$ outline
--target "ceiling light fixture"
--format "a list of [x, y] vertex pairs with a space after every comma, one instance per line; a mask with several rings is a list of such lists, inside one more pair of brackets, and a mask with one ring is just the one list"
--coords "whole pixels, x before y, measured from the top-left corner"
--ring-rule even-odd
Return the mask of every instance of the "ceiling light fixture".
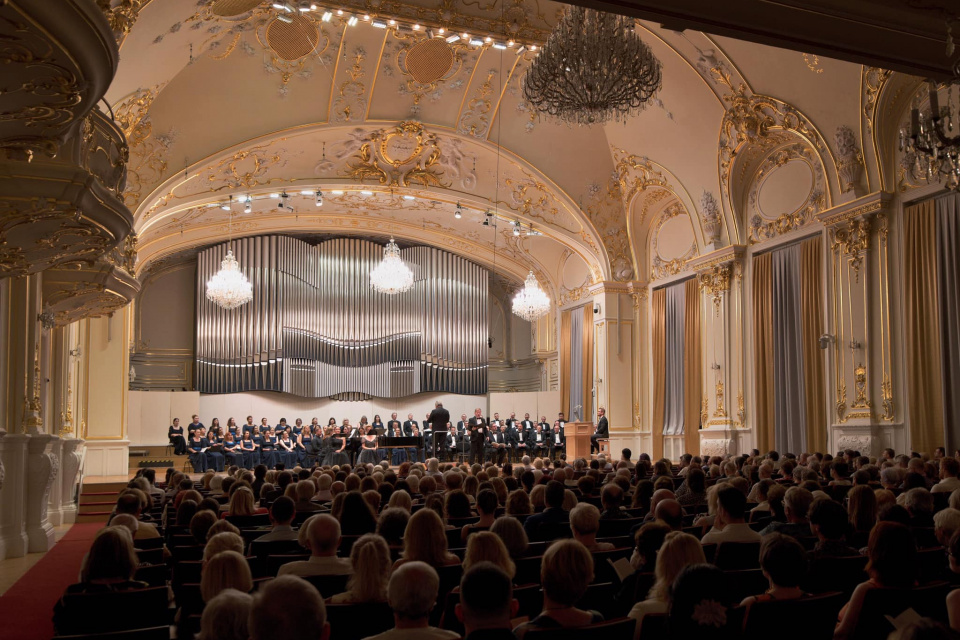
[[387, 27], [387, 23], [381, 20], [374, 19], [371, 23], [373, 27], [382, 29], [386, 29]]
[[481, 46], [484, 44], [483, 41], [477, 38], [476, 38], [469, 40], [469, 44], [472, 46]]
[[541, 54], [529, 66], [523, 79], [523, 97], [537, 112], [549, 115], [569, 124], [587, 125], [615, 120], [622, 121], [644, 109], [649, 101], [662, 86], [662, 65], [652, 51], [633, 30], [634, 19], [575, 6], [570, 6], [542, 49]]
[[404, 195], [403, 197], [405, 200], [412, 201], [416, 199], [415, 196], [408, 195]]
[[455, 219], [461, 219], [462, 217], [462, 210], [461, 205], [458, 201], [456, 208], [455, 213], [454, 215]]
[[280, 14], [278, 15], [277, 16], [277, 20], [287, 24], [291, 24], [293, 22], [293, 18], [288, 15], [284, 14]]
[[344, 193], [344, 191], [340, 190], [333, 190], [330, 192], [334, 195], [343, 195]]
[[419, 31], [421, 27], [419, 24], [414, 24], [412, 28], [415, 31]]
[[493, 48], [496, 49], [500, 50], [504, 50], [508, 47], [504, 44], [499, 42], [494, 42], [493, 44]]
[[368, 190], [361, 190], [360, 192], [362, 195], [369, 196], [373, 195], [373, 192]]
[[252, 198], [249, 196], [247, 196], [245, 204], [244, 211], [246, 213], [251, 213], [252, 211]]
[[459, 40], [460, 40], [461, 36], [456, 34], [452, 34], [454, 35], [451, 35], [446, 38], [446, 42], [451, 44]]
[[231, 195], [229, 201], [222, 203], [220, 206], [222, 210], [229, 211], [232, 209], [232, 197]]
[[252, 285], [243, 273], [232, 252], [232, 208], [228, 216], [228, 239], [227, 252], [221, 263], [221, 268], [206, 284], [206, 298], [223, 309], [231, 310], [252, 301]]
[[551, 300], [539, 285], [532, 269], [525, 280], [524, 287], [513, 297], [513, 310], [514, 314], [529, 322], [535, 321], [550, 311], [551, 305]]
[[352, 27], [353, 26], [357, 25], [358, 21], [357, 17], [355, 15], [351, 15], [348, 19], [347, 25]]
[[513, 235], [515, 236], [519, 236], [520, 234], [521, 224], [519, 221], [515, 221], [514, 224]]
[[315, 194], [316, 197], [315, 204], [317, 207], [321, 207], [323, 204], [323, 195], [321, 190], [319, 189], [318, 188]]
[[392, 237], [384, 249], [384, 259], [370, 272], [370, 280], [372, 288], [381, 293], [393, 295], [407, 291], [413, 287], [414, 281], [412, 272], [400, 256], [400, 249]]
[[333, 14], [331, 11], [327, 10], [322, 14], [321, 19], [324, 22], [330, 22], [333, 16]]

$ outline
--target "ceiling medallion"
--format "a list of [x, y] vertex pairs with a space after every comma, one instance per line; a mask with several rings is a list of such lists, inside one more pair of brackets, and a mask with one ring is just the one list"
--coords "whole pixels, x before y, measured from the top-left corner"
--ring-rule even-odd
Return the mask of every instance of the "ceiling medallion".
[[443, 172], [439, 162], [441, 153], [438, 140], [435, 134], [426, 131], [421, 123], [413, 121], [400, 122], [393, 130], [380, 130], [372, 132], [357, 152], [355, 160], [349, 164], [342, 176], [361, 183], [374, 178], [383, 186], [406, 187], [413, 185], [449, 187], [449, 183], [442, 182]]
[[401, 258], [399, 248], [392, 237], [384, 249], [384, 259], [370, 272], [370, 280], [372, 288], [381, 293], [393, 295], [405, 292], [412, 288], [414, 283], [413, 273]]
[[528, 322], [533, 322], [549, 312], [551, 305], [550, 299], [540, 287], [532, 269], [525, 280], [524, 286], [515, 296], [513, 300], [513, 313]]
[[570, 124], [584, 125], [601, 124], [613, 119], [622, 121], [642, 110], [662, 85], [661, 63], [636, 32], [633, 19], [572, 5], [528, 69], [523, 80], [523, 98], [540, 113], [544, 113]]

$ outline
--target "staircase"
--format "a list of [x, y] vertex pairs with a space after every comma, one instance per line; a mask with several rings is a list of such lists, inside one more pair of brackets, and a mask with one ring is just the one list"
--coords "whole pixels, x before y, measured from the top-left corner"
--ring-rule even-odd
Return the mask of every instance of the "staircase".
[[126, 487], [126, 482], [84, 482], [81, 487], [76, 523], [106, 523], [113, 509], [120, 491]]
[[129, 471], [134, 474], [138, 469], [151, 468], [155, 469], [159, 480], [162, 480], [168, 467], [173, 467], [179, 471], [183, 469], [184, 463], [188, 460], [188, 456], [173, 456], [173, 449], [164, 445], [153, 446], [147, 445], [131, 445], [129, 451]]

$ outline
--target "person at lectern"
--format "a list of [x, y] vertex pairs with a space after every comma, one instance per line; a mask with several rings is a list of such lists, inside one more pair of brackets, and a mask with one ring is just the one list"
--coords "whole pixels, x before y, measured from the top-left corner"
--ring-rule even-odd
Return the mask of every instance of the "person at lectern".
[[184, 430], [180, 423], [179, 418], [174, 418], [173, 423], [168, 430], [168, 438], [171, 444], [174, 448], [174, 455], [184, 455], [187, 451], [187, 445], [186, 440], [184, 437]]
[[591, 437], [591, 453], [599, 452], [598, 438], [605, 439], [609, 437], [608, 419], [605, 416], [605, 409], [601, 407], [598, 410], [598, 421], [595, 433]]
[[477, 463], [482, 465], [483, 459], [484, 447], [488, 431], [487, 424], [482, 415], [481, 408], [476, 408], [474, 417], [469, 420], [470, 454], [470, 464]]

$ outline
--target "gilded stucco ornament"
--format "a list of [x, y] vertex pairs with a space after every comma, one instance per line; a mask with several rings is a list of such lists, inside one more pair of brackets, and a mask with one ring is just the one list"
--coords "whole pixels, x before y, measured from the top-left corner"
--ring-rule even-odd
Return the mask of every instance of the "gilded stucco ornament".
[[669, 220], [681, 215], [688, 215], [681, 202], [675, 202], [666, 208], [659, 216], [651, 236], [651, 244], [652, 266], [650, 278], [655, 280], [680, 273], [685, 269], [687, 262], [698, 255], [697, 245], [694, 240], [691, 245], [683, 255], [669, 260], [662, 257], [659, 252], [659, 235], [664, 224]]
[[[748, 232], [750, 244], [758, 243], [801, 228], [814, 221], [817, 214], [825, 208], [825, 193], [827, 189], [823, 169], [813, 149], [804, 143], [793, 143], [774, 150], [762, 160], [755, 174], [747, 196], [747, 210], [750, 222]], [[762, 211], [759, 205], [759, 195], [765, 181], [777, 170], [793, 162], [801, 162], [807, 165], [812, 175], [811, 189], [802, 203], [792, 211], [783, 212], [773, 218], [769, 213]]]
[[838, 174], [840, 178], [841, 193], [855, 192], [858, 196], [862, 188], [860, 184], [864, 169], [864, 163], [861, 151], [857, 146], [855, 134], [848, 125], [840, 125], [837, 129], [835, 136], [837, 155], [836, 165]]
[[713, 266], [709, 271], [700, 274], [700, 290], [711, 296], [715, 309], [715, 314], [719, 316], [723, 295], [730, 290], [731, 277], [731, 267], [730, 263], [726, 263]]
[[436, 135], [427, 131], [421, 123], [413, 121], [404, 121], [391, 130], [384, 129], [371, 132], [355, 158], [340, 175], [362, 183], [372, 179], [385, 186], [407, 187], [412, 185], [450, 187], [449, 183], [443, 182], [443, 170], [439, 165], [441, 152]]
[[713, 193], [703, 189], [699, 203], [700, 209], [701, 225], [708, 244], [716, 244], [720, 242], [722, 226], [722, 219], [719, 205]]

